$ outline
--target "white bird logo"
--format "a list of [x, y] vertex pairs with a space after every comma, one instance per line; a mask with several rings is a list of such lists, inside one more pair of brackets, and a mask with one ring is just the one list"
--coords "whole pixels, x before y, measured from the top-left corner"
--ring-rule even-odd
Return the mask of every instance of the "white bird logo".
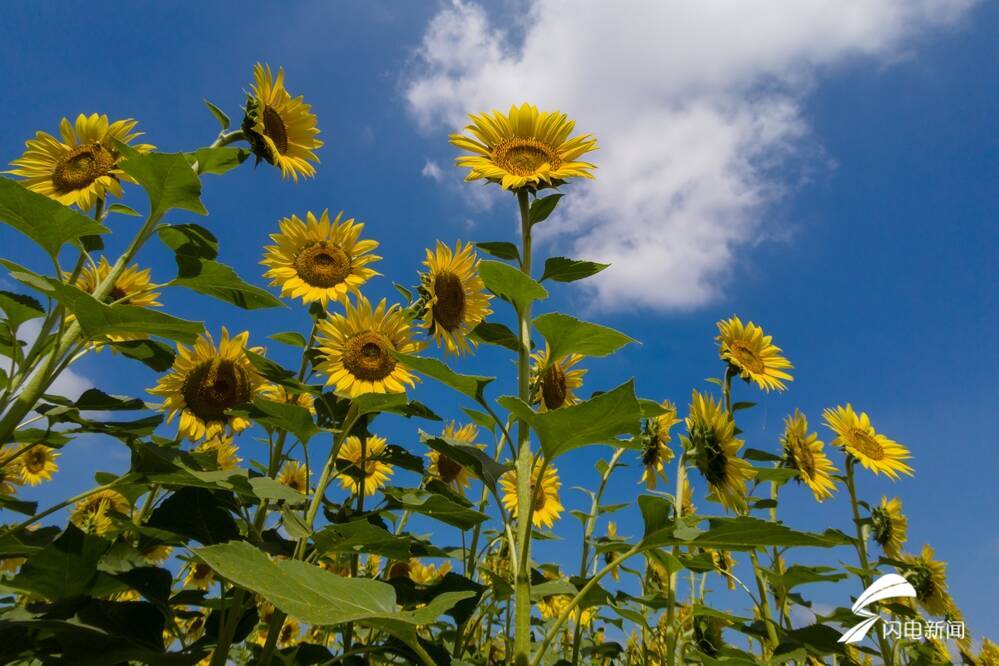
[[873, 582], [852, 605], [851, 609], [855, 615], [865, 618], [842, 635], [837, 642], [849, 644], [860, 642], [864, 639], [871, 628], [882, 618], [866, 608], [872, 603], [885, 599], [903, 597], [916, 597], [916, 591], [908, 581], [900, 575], [891, 573], [882, 576]]

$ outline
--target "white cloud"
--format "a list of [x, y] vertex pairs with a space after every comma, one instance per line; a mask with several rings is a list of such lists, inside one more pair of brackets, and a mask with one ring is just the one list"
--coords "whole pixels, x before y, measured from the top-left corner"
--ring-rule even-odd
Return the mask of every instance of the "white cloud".
[[444, 175], [442, 169], [437, 163], [427, 158], [420, 174], [438, 183], [444, 182]]
[[[95, 386], [88, 378], [77, 373], [71, 368], [67, 368], [55, 379], [46, 391], [46, 393], [62, 396], [75, 400], [86, 390]], [[25, 323], [18, 332], [18, 337], [29, 347], [34, 343], [41, 329], [40, 320], [32, 320]]]
[[904, 56], [914, 37], [926, 29], [953, 24], [975, 0], [829, 0], [660, 2], [538, 1], [517, 4], [523, 20], [503, 30], [482, 6], [457, 0], [430, 21], [419, 53], [417, 69], [405, 86], [410, 109], [424, 130], [454, 130], [465, 123], [465, 114], [529, 100], [543, 108], [561, 108], [578, 121], [577, 128], [597, 135], [601, 150], [592, 157], [599, 168], [595, 182], [573, 187], [565, 210], [546, 227], [550, 242], [580, 258], [611, 261], [615, 265], [593, 281], [598, 299], [605, 305], [639, 304], [656, 308], [690, 308], [712, 300], [728, 276], [727, 268], [741, 247], [784, 232], [764, 220], [766, 210], [796, 184], [787, 174], [790, 165], [802, 166], [821, 152], [802, 150], [812, 144], [801, 106], [815, 79], [833, 66], [889, 62]]

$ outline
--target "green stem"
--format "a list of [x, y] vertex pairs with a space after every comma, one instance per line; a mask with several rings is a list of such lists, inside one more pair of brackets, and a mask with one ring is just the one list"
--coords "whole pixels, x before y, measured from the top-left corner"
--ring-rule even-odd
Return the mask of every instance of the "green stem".
[[[667, 603], [667, 634], [666, 639], [667, 665], [674, 666], [676, 658], [675, 641], [678, 634], [675, 627], [676, 596], [675, 592], [678, 572], [672, 572], [668, 580]], [[683, 500], [686, 484], [686, 451], [679, 455], [676, 473], [676, 489], [674, 497], [674, 519], [678, 521], [682, 518], [683, 508]], [[673, 545], [672, 554], [676, 554], [677, 546]]]

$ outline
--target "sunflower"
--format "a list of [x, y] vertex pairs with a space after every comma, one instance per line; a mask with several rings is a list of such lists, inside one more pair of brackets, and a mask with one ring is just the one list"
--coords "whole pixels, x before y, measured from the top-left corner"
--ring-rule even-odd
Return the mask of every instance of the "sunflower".
[[824, 452], [824, 443], [818, 440], [817, 433], [808, 433], [807, 417], [798, 410], [793, 414], [785, 419], [785, 429], [780, 440], [784, 453], [783, 466], [796, 470], [798, 482], [802, 482], [810, 488], [816, 500], [820, 502], [832, 496], [836, 486], [832, 476], [838, 471]]
[[[604, 540], [612, 543], [623, 541], [618, 537], [617, 526], [614, 521], [608, 521], [607, 530]], [[605, 564], [609, 566], [617, 555], [612, 551], [609, 550], [604, 553], [603, 557]], [[618, 566], [611, 570], [611, 577], [616, 581], [620, 579], [620, 571]]]
[[289, 390], [284, 386], [277, 384], [268, 384], [261, 389], [259, 395], [264, 398], [276, 402], [293, 404], [308, 410], [312, 416], [316, 416], [315, 403], [315, 399], [313, 395], [307, 392], [295, 393]]
[[293, 98], [284, 87], [284, 73], [281, 67], [274, 78], [270, 67], [257, 63], [254, 68], [254, 83], [252, 87], [252, 94], [247, 103], [244, 125], [257, 156], [279, 167], [284, 179], [291, 177], [296, 183], [299, 176], [312, 177], [316, 173], [312, 162], [319, 162], [315, 152], [325, 144], [316, 137], [320, 132], [310, 106], [304, 103], [301, 96]]
[[722, 359], [727, 362], [746, 380], [751, 380], [765, 391], [786, 389], [784, 381], [792, 381], [793, 377], [783, 370], [794, 368], [789, 361], [781, 355], [781, 349], [772, 344], [772, 336], [765, 335], [762, 328], [750, 322], [744, 326], [737, 315], [727, 320], [716, 322], [720, 333], [716, 339], [720, 345], [720, 354]]
[[[340, 469], [340, 484], [345, 489], [355, 494], [359, 491], [360, 481], [359, 477], [363, 478], [363, 491], [366, 496], [370, 496], [387, 483], [388, 479], [394, 472], [393, 466], [378, 459], [384, 452], [387, 444], [386, 439], [375, 435], [367, 436], [362, 453], [362, 442], [358, 437], [354, 436], [347, 437], [340, 449], [337, 458], [345, 463]], [[363, 472], [361, 467], [362, 459], [363, 452]]]
[[729, 590], [734, 590], [736, 584], [732, 574], [734, 568], [736, 563], [734, 558], [730, 552], [725, 550], [719, 550], [707, 548], [705, 550], [711, 557], [714, 568], [725, 580]]
[[890, 500], [883, 496], [880, 505], [871, 509], [872, 533], [873, 538], [881, 547], [886, 556], [897, 560], [901, 555], [901, 550], [905, 543], [907, 535], [907, 519], [902, 512], [902, 501], [897, 497]]
[[204, 612], [194, 612], [193, 614], [183, 619], [179, 624], [185, 638], [188, 643], [194, 642], [203, 635], [208, 615]]
[[450, 562], [443, 562], [440, 567], [432, 563], [424, 564], [416, 559], [412, 559], [409, 564], [408, 577], [415, 583], [425, 586], [437, 585], [451, 570], [451, 566]]
[[221, 470], [233, 469], [240, 463], [242, 459], [238, 457], [238, 448], [235, 444], [232, 437], [219, 433], [199, 444], [194, 450], [195, 453], [214, 453], [217, 467]]
[[322, 358], [315, 368], [327, 375], [327, 385], [351, 398], [368, 393], [402, 393], [419, 379], [404, 365], [396, 360], [394, 353], [411, 354], [421, 350], [424, 344], [412, 339], [413, 331], [406, 313], [396, 304], [387, 308], [384, 298], [374, 309], [364, 295], [358, 295], [356, 306], [345, 302], [345, 314], [333, 314], [319, 323], [318, 347]]
[[582, 386], [585, 369], [573, 369], [584, 357], [578, 354], [570, 354], [553, 361], [549, 357], [549, 347], [546, 341], [545, 349], [531, 354], [534, 361], [531, 373], [531, 402], [539, 405], [539, 410], [544, 412], [579, 402], [574, 391]]
[[353, 218], [344, 220], [342, 211], [331, 221], [327, 209], [318, 218], [311, 212], [307, 212], [305, 221], [294, 215], [279, 222], [280, 233], [269, 235], [276, 245], [267, 246], [262, 264], [268, 268], [263, 277], [272, 278], [270, 286], [280, 286], [282, 297], [301, 298], [305, 304], [319, 301], [325, 308], [330, 301], [346, 302], [349, 294], [358, 294], [360, 286], [379, 273], [367, 266], [381, 258], [370, 253], [379, 246], [375, 240], [358, 240], [365, 224], [356, 222]]
[[443, 242], [437, 241], [436, 251], [426, 250], [427, 259], [422, 263], [429, 269], [420, 275], [421, 283], [420, 291], [426, 304], [422, 321], [429, 335], [433, 336], [439, 346], [443, 345], [447, 353], [458, 355], [470, 351], [470, 344], [475, 345], [466, 336], [493, 311], [489, 307], [489, 300], [493, 297], [486, 293], [484, 284], [478, 273], [478, 259], [471, 243], [463, 244], [458, 240], [453, 251]]
[[38, 444], [28, 450], [21, 458], [21, 474], [25, 483], [31, 486], [36, 486], [45, 481], [51, 480], [53, 474], [58, 471], [58, 466], [55, 461], [60, 454], [55, 452], [52, 448]]
[[986, 637], [982, 643], [981, 651], [979, 657], [980, 660], [984, 666], [999, 666], [999, 647]]
[[[151, 291], [151, 269], [140, 269], [136, 263], [125, 269], [116, 279], [111, 289], [103, 299], [106, 304], [119, 303], [141, 307], [157, 307], [162, 305], [156, 300], [160, 293]], [[106, 257], [101, 257], [96, 267], [92, 264], [85, 266], [76, 279], [74, 284], [78, 289], [92, 295], [101, 283], [105, 281], [112, 271], [112, 267]], [[144, 339], [142, 335], [113, 334], [107, 336], [108, 340], [115, 342]], [[74, 319], [73, 315], [69, 315], [68, 319]], [[66, 272], [65, 277], [71, 277]]]
[[[123, 195], [120, 181], [135, 182], [119, 168], [120, 157], [115, 142], [128, 144], [142, 133], [132, 131], [138, 123], [132, 119], [121, 120], [110, 123], [107, 116], [94, 113], [89, 116], [80, 113], [73, 124], [66, 117], [61, 120], [59, 138], [38, 130], [35, 137], [25, 143], [26, 149], [22, 157], [10, 163], [16, 168], [6, 172], [24, 179], [21, 183], [29, 189], [49, 197], [65, 205], [75, 205], [82, 210], [87, 211], [100, 199], [104, 199], [109, 193], [117, 198]], [[132, 147], [143, 154], [155, 148], [147, 144], [138, 144]]]
[[[299, 642], [301, 627], [300, 623], [292, 617], [286, 617], [278, 635], [277, 644], [279, 648], [287, 648]], [[268, 636], [270, 624], [274, 613], [274, 606], [266, 602], [259, 604], [258, 613], [260, 621], [254, 640], [258, 645], [265, 645]]]
[[694, 390], [689, 415], [686, 420], [689, 442], [695, 465], [705, 478], [723, 506], [733, 510], [745, 508], [746, 482], [755, 476], [755, 472], [749, 462], [737, 456], [744, 442], [735, 438], [735, 424], [729, 413], [709, 395], [700, 393]]
[[[232, 338], [223, 326], [220, 343], [217, 348], [210, 334], [204, 333], [191, 348], [178, 344], [178, 354], [169, 373], [160, 379], [156, 387], [148, 392], [165, 398], [163, 407], [168, 413], [168, 423], [180, 413], [178, 434], [193, 441], [244, 431], [251, 426], [250, 421], [243, 417], [228, 415], [226, 411], [249, 401], [261, 388], [264, 380], [256, 371], [245, 354], [249, 333], [244, 332]], [[253, 348], [255, 352], [262, 352], [262, 348]]]
[[[542, 618], [546, 620], [552, 620], [560, 616], [568, 607], [572, 600], [571, 595], [551, 595], [541, 598], [537, 603], [538, 610]], [[596, 612], [594, 607], [587, 608], [580, 611], [578, 607], [571, 612], [570, 618], [573, 623], [580, 617], [580, 622], [583, 627], [589, 627], [594, 619]]]
[[928, 545], [924, 545], [919, 556], [903, 554], [900, 559], [906, 564], [902, 567], [901, 574], [906, 578], [916, 591], [916, 599], [927, 613], [937, 616], [942, 616], [955, 612], [955, 606], [947, 590], [946, 577], [946, 563], [934, 560], [934, 549]]
[[[465, 467], [456, 462], [446, 455], [434, 450], [429, 450], [428, 455], [430, 462], [428, 470], [429, 475], [452, 487], [459, 492], [468, 487], [473, 476]], [[478, 427], [470, 423], [460, 427], [453, 421], [442, 430], [441, 438], [450, 443], [467, 446], [476, 446], [475, 441], [478, 436]]]
[[[20, 458], [8, 461], [0, 469], [0, 495], [12, 495], [16, 493], [16, 486], [23, 483]], [[6, 445], [0, 445], [0, 458], [7, 460], [13, 454], [12, 447]]]
[[73, 511], [70, 516], [70, 520], [83, 531], [101, 535], [108, 533], [113, 528], [113, 524], [108, 515], [109, 511], [122, 515], [127, 515], [130, 508], [128, 500], [120, 493], [111, 489], [105, 489], [92, 494], [77, 502]]
[[858, 415], [849, 403], [848, 405], [824, 410], [824, 416], [827, 426], [838, 435], [832, 443], [843, 448], [847, 452], [858, 460], [866, 468], [877, 474], [883, 473], [892, 479], [898, 479], [900, 473], [913, 476], [913, 469], [904, 461], [912, 457], [909, 451], [902, 445], [875, 431], [867, 414], [863, 411]]
[[207, 590], [214, 581], [214, 571], [208, 564], [198, 561], [189, 561], [186, 568], [186, 573], [183, 584], [184, 587], [193, 587], [198, 589]]
[[671, 440], [670, 429], [679, 421], [675, 404], [667, 400], [662, 403], [665, 413], [650, 418], [646, 421], [642, 438], [642, 460], [644, 471], [640, 481], [645, 483], [647, 489], [652, 490], [656, 489], [657, 477], [661, 477], [663, 481], [667, 481], [664, 466], [673, 459], [674, 454], [668, 445]]
[[597, 148], [597, 140], [588, 134], [569, 138], [576, 124], [560, 111], [540, 112], [536, 106], [525, 103], [518, 107], [512, 106], [507, 114], [497, 111], [470, 116], [472, 123], [464, 128], [474, 136], [454, 134], [449, 137], [452, 145], [474, 154], [457, 157], [456, 165], [470, 169], [466, 181], [485, 179], [500, 184], [503, 189], [516, 190], [526, 187], [532, 190], [547, 186], [556, 186], [576, 177], [593, 179], [591, 172], [595, 165], [577, 160], [583, 155]]
[[283, 466], [277, 478], [278, 482], [300, 493], [305, 493], [308, 488], [308, 475], [305, 465], [297, 461], [288, 461]]
[[155, 544], [147, 547], [141, 550], [142, 558], [148, 563], [152, 565], [162, 564], [173, 552], [173, 547], [165, 544]]
[[[564, 507], [559, 500], [559, 491], [561, 484], [557, 471], [553, 466], [548, 465], [545, 469], [543, 478], [539, 481], [538, 476], [542, 466], [542, 462], [539, 458], [532, 469], [531, 480], [534, 496], [534, 503], [532, 515], [532, 524], [536, 527], [543, 527], [551, 528], [559, 518]], [[500, 483], [503, 491], [502, 504], [510, 511], [512, 516], [516, 518], [518, 514], [517, 480], [517, 471], [515, 467], [500, 477]]]

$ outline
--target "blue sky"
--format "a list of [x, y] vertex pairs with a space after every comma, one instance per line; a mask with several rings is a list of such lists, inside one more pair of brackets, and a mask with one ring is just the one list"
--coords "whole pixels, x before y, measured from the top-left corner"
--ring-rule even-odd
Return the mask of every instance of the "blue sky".
[[[951, 587], [974, 632], [999, 634], [999, 578], [993, 565], [999, 553], [994, 415], [999, 396], [996, 347], [999, 192], [999, 85], [996, 4], [961, 6], [938, 20], [889, 14], [899, 25], [891, 34], [844, 38], [805, 52], [807, 66], [762, 62], [748, 84], [729, 85], [723, 61], [697, 81], [661, 91], [631, 70], [633, 98], [563, 109], [595, 132], [626, 112], [682, 107], [683, 94], [720, 110], [721, 128], [741, 131], [746, 117], [752, 142], [743, 159], [722, 159], [717, 172], [690, 172], [699, 206], [651, 221], [638, 215], [647, 201], [619, 182], [623, 134], [599, 134], [598, 183], [615, 183], [613, 197], [598, 184], [569, 187], [567, 214], [551, 223], [538, 254], [575, 256], [606, 241], [608, 256], [623, 258], [597, 290], [559, 284], [542, 308], [579, 310], [642, 341], [611, 361], [591, 360], [587, 388], [607, 389], [634, 375], [642, 396], [686, 404], [691, 389], [721, 371], [713, 342], [715, 320], [735, 313], [764, 325], [797, 367], [789, 392], [761, 397], [740, 384], [737, 398], [760, 401], [743, 425], [749, 447], [775, 449], [783, 417], [798, 406], [818, 430], [822, 408], [849, 401], [870, 414], [876, 427], [912, 449], [917, 476], [897, 483], [861, 474], [861, 495], [874, 502], [883, 494], [899, 494], [909, 517], [910, 549], [929, 541], [948, 564]], [[458, 183], [447, 138], [455, 100], [426, 102], [415, 93], [420, 81], [472, 86], [475, 105], [491, 64], [485, 56], [451, 63], [432, 50], [443, 48], [442, 20], [509, 22], [496, 63], [529, 56], [537, 24], [519, 21], [518, 4], [487, 12], [430, 3], [249, 5], [245, 3], [121, 6], [91, 1], [84, 12], [61, 3], [11, 5], [0, 28], [5, 103], [0, 106], [0, 158], [13, 160], [36, 129], [54, 132], [61, 117], [95, 112], [138, 119], [148, 141], [167, 151], [190, 149], [212, 142], [218, 127], [200, 101], [208, 97], [236, 118], [256, 60], [286, 67], [289, 88], [313, 104], [326, 142], [317, 179], [293, 185], [265, 165], [205, 179], [206, 220], [180, 211], [168, 221], [205, 223], [221, 240], [221, 259], [261, 286], [260, 249], [281, 216], [329, 207], [367, 221], [367, 234], [381, 242], [381, 278], [366, 293], [393, 298], [391, 280], [412, 284], [425, 248], [437, 240], [513, 240], [513, 202]], [[178, 290], [162, 297], [173, 314], [254, 332], [254, 340], [290, 365], [293, 357], [264, 335], [307, 326], [302, 308], [248, 313]], [[112, 440], [79, 441], [64, 452], [57, 481], [23, 496], [49, 502], [87, 488], [96, 462], [104, 470], [128, 465], [125, 448]], [[111, 392], [139, 395], [156, 380], [151, 371], [104, 354], [78, 364], [79, 379]], [[787, 488], [781, 518], [804, 529], [850, 528], [845, 494], [818, 507], [802, 488]], [[650, 134], [643, 143], [667, 147], [671, 161], [662, 183], [695, 168], [709, 140], [685, 143], [668, 132]], [[593, 462], [607, 451], [593, 448], [560, 460], [566, 505], [582, 506], [583, 496], [569, 487], [594, 484]], [[724, 237], [721, 267], [697, 267], [690, 239], [706, 228]], [[510, 375], [506, 354], [490, 349], [458, 365], [460, 371]], [[522, 63], [497, 90], [531, 92], [550, 71]], [[42, 259], [11, 229], [0, 229], [5, 255], [43, 269]], [[172, 277], [173, 258], [153, 241], [139, 256], [162, 282]], [[421, 451], [413, 423], [388, 419], [377, 425], [392, 441]], [[637, 467], [623, 471], [608, 492], [608, 502], [631, 502], [639, 489]], [[413, 396], [457, 417], [452, 397], [424, 381]], [[808, 590], [824, 603], [842, 605], [858, 589]], [[133, 219], [115, 219], [109, 252], [126, 243]], [[609, 61], [631, 48], [624, 40], [599, 44]], [[588, 99], [563, 90], [546, 81], [546, 99]], [[566, 515], [559, 532], [577, 544], [576, 521]], [[622, 534], [638, 534], [637, 515], [620, 516]], [[749, 188], [732, 199], [731, 177]], [[540, 544], [542, 560], [564, 546]], [[719, 31], [740, 19], [716, 15]], [[513, 390], [506, 380], [492, 395]], [[697, 189], [702, 180], [722, 187]]]

